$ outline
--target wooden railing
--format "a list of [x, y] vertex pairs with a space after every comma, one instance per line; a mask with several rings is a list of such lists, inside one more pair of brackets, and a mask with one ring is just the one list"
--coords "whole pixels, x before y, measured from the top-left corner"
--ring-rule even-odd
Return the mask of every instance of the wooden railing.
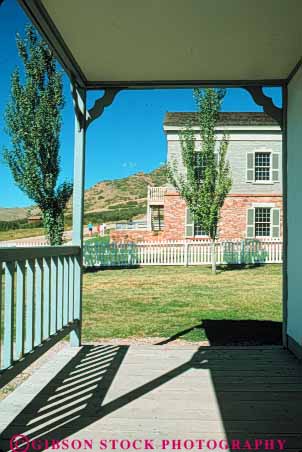
[[[111, 244], [107, 245], [103, 244], [86, 244], [84, 247], [84, 266], [124, 266], [147, 265], [211, 265], [211, 242], [207, 240], [188, 240], [186, 241], [160, 241], [135, 243]], [[282, 263], [282, 241], [276, 239], [252, 240], [233, 240], [216, 242], [215, 248], [217, 264], [248, 264], [271, 263]]]
[[164, 203], [164, 198], [165, 194], [167, 191], [167, 187], [160, 187], [148, 186], [148, 204], [157, 203]]
[[59, 247], [15, 248], [0, 248], [0, 255], [1, 286], [0, 295], [0, 349], [1, 357], [0, 386], [4, 381], [6, 372], [22, 362], [26, 363], [27, 358], [34, 360], [35, 351], [39, 351], [43, 344], [51, 345], [53, 339], [59, 339], [73, 330], [80, 320], [74, 306], [75, 298], [75, 267], [79, 265], [80, 253], [80, 247], [66, 246]]

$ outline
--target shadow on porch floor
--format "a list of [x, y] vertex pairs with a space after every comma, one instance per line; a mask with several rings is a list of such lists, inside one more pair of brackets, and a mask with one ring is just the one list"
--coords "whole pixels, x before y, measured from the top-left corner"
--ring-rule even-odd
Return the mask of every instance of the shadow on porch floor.
[[[2, 432], [0, 447], [4, 452], [11, 449], [10, 439], [17, 434], [26, 435], [30, 440], [41, 439], [41, 450], [47, 448], [47, 441], [64, 439], [93, 440], [95, 450], [99, 450], [98, 443], [100, 439], [152, 439], [158, 451], [161, 447], [161, 440], [183, 439], [228, 440], [231, 450], [235, 450], [231, 445], [232, 440], [275, 440], [275, 450], [280, 449], [276, 441], [284, 439], [287, 450], [302, 451], [302, 366], [294, 357], [280, 347], [195, 347], [143, 346], [85, 345], [80, 349], [64, 348], [54, 359], [43, 366], [1, 403], [0, 426]], [[19, 450], [24, 449], [23, 440], [19, 438]], [[264, 450], [264, 442], [258, 450]], [[28, 450], [35, 450], [31, 445]]]

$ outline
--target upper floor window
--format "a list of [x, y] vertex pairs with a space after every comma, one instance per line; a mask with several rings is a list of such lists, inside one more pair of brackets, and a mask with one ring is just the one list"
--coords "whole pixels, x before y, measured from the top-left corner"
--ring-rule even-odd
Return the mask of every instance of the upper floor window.
[[[204, 157], [200, 151], [196, 151], [194, 154], [194, 167], [195, 171], [196, 179], [200, 182], [204, 179], [206, 167], [206, 161]], [[218, 161], [218, 153], [215, 153], [214, 157], [216, 162]]]
[[255, 181], [270, 181], [271, 178], [270, 173], [271, 175], [271, 154], [268, 152], [255, 152]]
[[200, 151], [196, 151], [195, 153], [194, 151], [194, 163], [195, 175], [196, 179], [200, 182], [204, 179], [205, 169], [206, 169], [205, 160], [202, 155]]
[[280, 158], [280, 154], [269, 151], [263, 150], [256, 151], [247, 153], [246, 165], [246, 181], [249, 182], [261, 184], [279, 182], [280, 178], [279, 174]]

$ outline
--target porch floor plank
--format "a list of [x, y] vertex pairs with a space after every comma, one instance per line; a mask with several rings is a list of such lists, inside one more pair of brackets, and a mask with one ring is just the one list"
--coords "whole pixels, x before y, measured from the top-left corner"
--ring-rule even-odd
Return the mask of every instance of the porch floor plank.
[[99, 439], [153, 439], [156, 450], [161, 450], [162, 440], [182, 439], [227, 440], [270, 440], [284, 439], [286, 450], [302, 451], [302, 365], [295, 357], [280, 347], [231, 347], [155, 346], [148, 345], [122, 346], [105, 344], [101, 345], [86, 345], [81, 348], [65, 348], [38, 370], [11, 394], [0, 403], [0, 448], [5, 452], [10, 449], [9, 440], [16, 433], [45, 440], [80, 439], [92, 439], [97, 451]]

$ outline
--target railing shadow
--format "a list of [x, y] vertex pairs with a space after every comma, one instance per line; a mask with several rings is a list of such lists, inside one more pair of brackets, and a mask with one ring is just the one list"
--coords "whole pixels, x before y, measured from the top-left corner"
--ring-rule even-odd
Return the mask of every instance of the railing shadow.
[[[43, 443], [55, 439], [60, 440], [66, 437], [66, 433], [71, 434], [86, 427], [102, 416], [102, 404], [114, 378], [128, 350], [128, 346], [118, 346], [104, 345], [102, 346], [83, 346], [77, 355], [45, 386], [0, 435], [0, 449], [4, 452], [10, 450], [10, 440], [16, 433], [24, 435], [30, 440], [36, 439], [43, 439]], [[18, 449], [22, 450], [22, 441], [18, 445]]]
[[[244, 350], [240, 352], [233, 349], [213, 349], [209, 347], [200, 347], [192, 357], [178, 366], [105, 404], [105, 396], [127, 352], [127, 347], [84, 347], [72, 361], [51, 381], [15, 419], [2, 434], [1, 450], [5, 451], [9, 450], [9, 440], [16, 432], [25, 434], [31, 439], [62, 439], [84, 428], [145, 395], [192, 369], [197, 371], [209, 370], [212, 383], [212, 387], [203, 388], [198, 378], [184, 383], [190, 391], [193, 384], [198, 385], [198, 391], [212, 392], [216, 398], [219, 412], [212, 422], [221, 425], [220, 434], [228, 439], [241, 437], [246, 440], [253, 439], [258, 435], [281, 438], [291, 434], [294, 442], [299, 435], [302, 415], [302, 405], [296, 406], [292, 404], [297, 400], [302, 401], [302, 385], [297, 391], [288, 393], [283, 388], [285, 383], [298, 382], [302, 374], [301, 366], [287, 352], [280, 350], [248, 351]], [[277, 378], [282, 382], [271, 389], [271, 381]], [[282, 366], [287, 370], [288, 375], [284, 375]], [[196, 420], [200, 422], [197, 411]], [[294, 412], [289, 411], [295, 407]], [[209, 411], [210, 421], [212, 415]], [[183, 423], [187, 421], [184, 416]]]

